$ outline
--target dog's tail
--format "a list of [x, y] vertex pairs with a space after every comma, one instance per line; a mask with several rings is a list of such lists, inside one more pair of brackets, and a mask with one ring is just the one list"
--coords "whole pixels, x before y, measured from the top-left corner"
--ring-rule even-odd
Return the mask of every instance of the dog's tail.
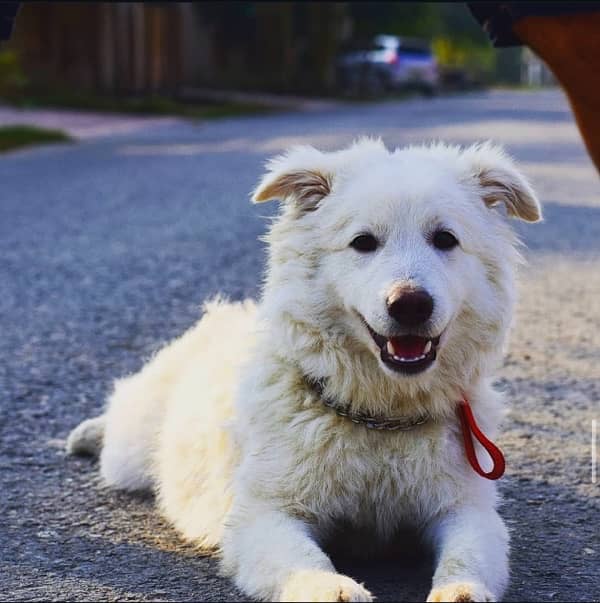
[[102, 449], [105, 427], [105, 416], [102, 415], [94, 418], [85, 420], [72, 430], [68, 437], [66, 444], [66, 450], [68, 454], [77, 455], [89, 455], [98, 457]]

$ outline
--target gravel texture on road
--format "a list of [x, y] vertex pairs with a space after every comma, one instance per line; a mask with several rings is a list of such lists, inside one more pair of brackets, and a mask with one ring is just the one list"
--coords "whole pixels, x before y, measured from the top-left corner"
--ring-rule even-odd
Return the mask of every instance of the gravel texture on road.
[[[93, 460], [66, 457], [62, 449], [69, 430], [82, 419], [99, 413], [113, 380], [134, 371], [166, 341], [182, 332], [198, 318], [201, 302], [221, 291], [233, 299], [259, 295], [265, 247], [257, 240], [274, 208], [251, 206], [247, 198], [268, 156], [296, 143], [310, 143], [327, 149], [346, 144], [359, 135], [381, 135], [389, 147], [438, 138], [464, 144], [489, 138], [502, 143], [518, 158], [545, 203], [545, 223], [517, 227], [528, 247], [520, 281], [521, 298], [508, 356], [498, 375], [498, 385], [507, 391], [511, 409], [500, 441], [509, 465], [501, 486], [504, 497], [502, 512], [512, 531], [512, 579], [507, 601], [584, 601], [600, 599], [599, 483], [591, 483], [591, 424], [600, 417], [600, 181], [582, 145], [566, 101], [557, 90], [531, 92], [499, 91], [462, 96], [341, 107], [314, 113], [272, 115], [195, 124], [168, 122], [72, 145], [15, 152], [0, 159], [0, 405], [0, 600], [53, 600], [212, 601], [241, 598], [228, 580], [219, 577], [216, 561], [196, 555], [155, 512], [152, 499], [106, 490], [99, 481]], [[354, 562], [336, 553], [335, 564], [366, 584], [381, 601], [426, 599], [432, 570], [430, 559], [405, 553], [395, 558]]]

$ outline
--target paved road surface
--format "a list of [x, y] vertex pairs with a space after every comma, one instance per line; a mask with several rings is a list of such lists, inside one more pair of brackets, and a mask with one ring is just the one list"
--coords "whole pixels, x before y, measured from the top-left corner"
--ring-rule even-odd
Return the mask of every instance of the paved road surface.
[[119, 134], [132, 134], [141, 130], [156, 126], [178, 123], [180, 120], [174, 117], [158, 116], [125, 115], [109, 113], [96, 113], [77, 110], [59, 109], [23, 109], [5, 105], [0, 105], [0, 126], [12, 126], [25, 124], [48, 129], [56, 129], [62, 131], [70, 137], [77, 139], [91, 139]]
[[[355, 106], [308, 114], [280, 114], [191, 125], [180, 122], [156, 124], [124, 134], [67, 145], [22, 151], [0, 158], [0, 600], [217, 600], [240, 597], [226, 580], [219, 578], [215, 561], [197, 557], [153, 511], [152, 500], [108, 491], [99, 484], [92, 461], [64, 457], [63, 440], [72, 426], [99, 411], [112, 379], [137, 369], [156, 348], [194, 322], [203, 299], [222, 290], [235, 299], [258, 293], [264, 249], [257, 241], [268, 207], [251, 208], [246, 198], [267, 156], [301, 141], [332, 149], [363, 133], [381, 135], [390, 146], [437, 137], [463, 143], [485, 138], [501, 141], [521, 160], [545, 202], [546, 224], [521, 228], [531, 262], [522, 274], [522, 298], [509, 356], [498, 378], [509, 394], [513, 411], [501, 441], [508, 458], [508, 474], [501, 484], [506, 500], [502, 511], [513, 533], [513, 577], [507, 600], [600, 600], [599, 484], [591, 484], [591, 421], [600, 418], [600, 182], [584, 151], [567, 106], [559, 92], [496, 92], [461, 97]], [[338, 555], [335, 562], [361, 580], [383, 601], [425, 599], [432, 567], [427, 559], [402, 558], [356, 563]]]

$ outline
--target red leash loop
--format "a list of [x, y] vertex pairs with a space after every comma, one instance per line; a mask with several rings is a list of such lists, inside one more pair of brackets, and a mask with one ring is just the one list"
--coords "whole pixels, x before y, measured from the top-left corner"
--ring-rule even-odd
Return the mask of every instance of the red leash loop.
[[[487, 438], [479, 428], [476, 422], [469, 404], [467, 400], [463, 399], [459, 404], [458, 410], [461, 423], [466, 454], [469, 461], [474, 470], [482, 477], [492, 480], [497, 480], [504, 474], [505, 468], [505, 460], [502, 452], [494, 443]], [[485, 472], [480, 465], [476, 455], [473, 440], [473, 435], [485, 449], [489, 455], [493, 462], [493, 467], [489, 472]]]

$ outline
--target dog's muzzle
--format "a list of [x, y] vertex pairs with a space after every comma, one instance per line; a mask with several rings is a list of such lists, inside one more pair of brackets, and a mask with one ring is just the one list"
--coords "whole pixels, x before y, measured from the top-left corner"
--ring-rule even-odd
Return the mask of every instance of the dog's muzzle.
[[413, 334], [386, 337], [374, 331], [363, 318], [365, 324], [372, 338], [380, 350], [380, 357], [385, 366], [397, 372], [412, 375], [425, 371], [435, 362], [440, 341], [440, 335], [431, 338]]

